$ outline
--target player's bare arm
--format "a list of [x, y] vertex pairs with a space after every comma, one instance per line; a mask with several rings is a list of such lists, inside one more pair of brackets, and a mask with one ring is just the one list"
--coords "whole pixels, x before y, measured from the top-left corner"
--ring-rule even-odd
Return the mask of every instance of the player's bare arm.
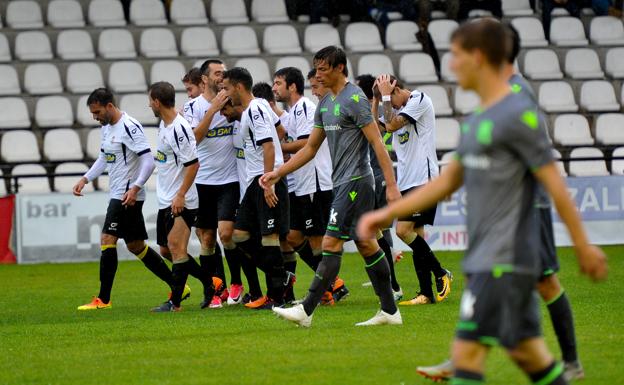
[[[269, 141], [262, 144], [263, 149], [264, 171], [265, 175], [274, 171], [275, 157], [275, 147], [273, 141]], [[277, 196], [275, 192], [274, 186], [270, 186], [270, 187], [264, 190], [264, 194], [267, 205], [272, 208], [276, 206], [278, 202]]]
[[197, 172], [199, 168], [199, 162], [195, 161], [191, 163], [184, 166], [184, 177], [183, 182], [175, 196], [172, 202], [171, 207], [173, 215], [176, 216], [180, 214], [184, 208], [185, 202], [185, 198], [186, 194], [191, 187], [194, 183]]
[[206, 136], [209, 130], [209, 128], [215, 115], [222, 109], [228, 99], [227, 93], [223, 89], [211, 100], [211, 106], [206, 112], [204, 116], [197, 126], [193, 130], [195, 137], [196, 143], [199, 144]]
[[376, 123], [373, 121], [361, 129], [363, 132], [371, 146], [372, 146], [381, 168], [386, 182], [386, 195], [388, 202], [394, 201], [400, 198], [400, 194], [394, 173], [391, 159], [382, 141], [380, 133]]
[[385, 74], [384, 75], [380, 75], [376, 82], [376, 84], [382, 96], [383, 111], [385, 124], [385, 130], [388, 132], [394, 132], [407, 125], [410, 122], [403, 116], [395, 114], [390, 97], [396, 86], [397, 80], [391, 81], [389, 75]]

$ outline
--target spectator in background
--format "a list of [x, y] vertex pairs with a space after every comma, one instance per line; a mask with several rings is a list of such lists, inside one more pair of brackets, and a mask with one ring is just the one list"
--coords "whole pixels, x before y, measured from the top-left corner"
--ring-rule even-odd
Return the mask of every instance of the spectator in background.
[[418, 13], [415, 0], [374, 0], [372, 3], [368, 13], [373, 20], [378, 23], [382, 30], [385, 30], [390, 21], [388, 14], [390, 12], [400, 12], [402, 15], [404, 20], [417, 21]]
[[566, 9], [571, 16], [575, 17], [580, 18], [581, 0], [542, 0], [542, 22], [544, 29], [546, 39], [549, 39], [550, 33], [551, 13], [554, 8], [558, 7], [562, 7]]
[[308, 2], [299, 2], [296, 0], [291, 1], [297, 3], [296, 7], [305, 13], [305, 6], [309, 7], [310, 23], [320, 23], [322, 15], [329, 18], [333, 26], [336, 27], [340, 24], [340, 14], [349, 14], [351, 22], [355, 22], [369, 20], [366, 12], [368, 8], [368, 4], [370, 0], [311, 0]]
[[502, 18], [502, 5], [501, 0], [460, 0], [459, 3], [459, 8], [457, 17], [457, 21], [460, 22], [468, 18], [470, 11], [478, 9], [487, 11], [491, 12], [494, 17], [498, 18]]

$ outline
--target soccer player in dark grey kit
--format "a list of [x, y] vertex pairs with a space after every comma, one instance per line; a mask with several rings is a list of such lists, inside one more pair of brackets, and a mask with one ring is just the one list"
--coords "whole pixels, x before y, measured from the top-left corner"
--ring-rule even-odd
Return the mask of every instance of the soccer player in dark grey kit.
[[503, 25], [496, 21], [486, 19], [463, 24], [451, 37], [452, 67], [462, 88], [476, 91], [481, 98], [481, 108], [463, 122], [457, 156], [443, 171], [440, 177], [383, 209], [364, 215], [358, 226], [358, 233], [363, 237], [370, 237], [379, 228], [395, 218], [426, 209], [458, 189], [464, 183], [467, 195], [467, 225], [469, 245], [462, 265], [469, 279], [461, 301], [460, 320], [452, 349], [454, 369], [453, 384], [480, 384], [484, 382], [484, 365], [490, 346], [500, 344], [506, 348], [509, 355], [534, 383], [562, 385], [568, 383], [563, 376], [563, 366], [557, 363], [549, 352], [541, 335], [539, 310], [534, 290], [539, 274], [540, 235], [534, 205], [537, 185], [540, 181], [552, 197], [560, 216], [570, 232], [582, 272], [595, 280], [607, 278], [606, 256], [599, 248], [590, 245], [580, 219], [552, 157], [549, 141], [540, 121], [539, 109], [532, 99], [524, 95], [512, 93], [508, 84], [509, 76], [505, 64], [511, 42]]
[[368, 143], [372, 144], [384, 173], [387, 184], [387, 197], [390, 202], [400, 196], [390, 161], [371, 113], [370, 103], [360, 88], [347, 81], [346, 55], [343, 50], [334, 46], [328, 46], [317, 52], [314, 57], [317, 78], [330, 92], [320, 101], [315, 113], [315, 125], [306, 145], [291, 157], [289, 161], [277, 170], [265, 174], [260, 181], [265, 189], [269, 189], [282, 178], [298, 169], [313, 159], [325, 138], [327, 138], [333, 163], [334, 198], [326, 234], [323, 240], [323, 257], [303, 303], [288, 309], [273, 309], [279, 316], [305, 327], [311, 326], [313, 312], [324, 293], [333, 282], [340, 268], [344, 242], [352, 238], [365, 260], [367, 272], [381, 303], [381, 308], [372, 319], [356, 324], [362, 326], [389, 324], [402, 324], [401, 314], [395, 304], [390, 281], [390, 273], [388, 263], [376, 240], [358, 238], [355, 233], [356, 222], [362, 214], [374, 207], [374, 181], [369, 156]]

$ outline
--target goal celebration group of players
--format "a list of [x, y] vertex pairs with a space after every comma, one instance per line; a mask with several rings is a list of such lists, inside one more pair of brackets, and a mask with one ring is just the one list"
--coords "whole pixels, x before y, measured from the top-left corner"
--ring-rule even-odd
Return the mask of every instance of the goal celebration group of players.
[[[355, 84], [347, 80], [347, 59], [344, 50], [330, 45], [314, 54], [312, 71], [306, 76], [319, 105], [304, 96], [305, 75], [298, 69], [290, 66], [275, 72], [272, 86], [255, 82], [245, 68], [226, 69], [222, 61], [212, 58], [183, 76], [189, 97], [182, 112], [175, 109], [175, 87], [160, 81], [149, 86], [149, 106], [160, 121], [157, 145], [153, 154], [140, 122], [117, 108], [114, 95], [106, 88], [94, 89], [86, 102], [94, 118], [102, 124], [100, 156], [73, 189], [79, 197], [84, 186], [107, 170], [110, 178], [110, 200], [101, 237], [100, 292], [79, 310], [111, 308], [111, 289], [117, 268], [117, 242], [120, 237], [149, 270], [170, 287], [169, 298], [151, 311], [176, 312], [190, 295], [189, 274], [203, 284], [202, 308], [241, 304], [252, 309], [272, 309], [278, 316], [308, 328], [318, 304], [334, 304], [350, 293], [339, 275], [344, 242], [354, 240], [381, 307], [373, 317], [356, 325], [361, 326], [403, 324], [397, 304], [403, 294], [393, 270], [392, 240], [387, 230], [395, 219], [397, 236], [411, 248], [420, 291], [398, 305], [424, 305], [442, 301], [450, 294], [453, 275], [441, 265], [425, 240], [424, 226], [434, 224], [437, 203], [464, 185], [467, 193], [467, 226], [469, 246], [462, 264], [466, 279], [451, 360], [440, 365], [418, 368], [420, 374], [435, 380], [452, 378], [453, 384], [482, 384], [486, 353], [492, 345], [501, 344], [520, 368], [537, 384], [563, 384], [584, 375], [578, 359], [570, 304], [555, 275], [558, 268], [552, 231], [549, 194], [576, 247], [580, 270], [595, 280], [607, 277], [606, 256], [589, 243], [581, 222], [552, 158], [545, 122], [528, 84], [512, 71], [520, 46], [514, 29], [488, 18], [464, 24], [451, 35], [452, 68], [461, 87], [473, 90], [481, 97], [481, 106], [462, 123], [460, 143], [454, 159], [439, 173], [435, 143], [435, 113], [431, 99], [423, 92], [408, 89], [391, 74], [358, 76]], [[142, 212], [144, 185], [157, 168], [157, 252], [146, 244], [147, 234]], [[557, 364], [541, 338], [539, 310], [534, 296], [535, 288], [547, 304], [565, 363]], [[293, 288], [298, 258], [315, 273], [306, 296], [297, 301]], [[201, 245], [199, 264], [187, 251], [193, 226]], [[396, 178], [383, 136], [390, 137], [397, 159]], [[223, 255], [230, 269], [230, 286], [226, 285]], [[266, 293], [262, 291], [257, 270], [265, 275]], [[243, 288], [242, 273], [247, 278], [247, 294]]]

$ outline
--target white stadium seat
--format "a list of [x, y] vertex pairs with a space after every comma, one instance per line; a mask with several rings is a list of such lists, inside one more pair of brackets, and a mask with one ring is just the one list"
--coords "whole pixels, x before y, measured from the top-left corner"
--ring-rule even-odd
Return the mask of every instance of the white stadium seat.
[[132, 35], [128, 29], [108, 29], [102, 31], [99, 36], [98, 49], [99, 55], [105, 59], [112, 59], [135, 58], [137, 55], [134, 41]]
[[273, 78], [270, 72], [269, 67], [267, 63], [264, 59], [257, 57], [252, 57], [250, 58], [242, 58], [237, 60], [234, 66], [246, 68], [252, 76], [254, 84], [261, 82], [265, 82], [272, 85], [273, 83]]
[[284, 23], [289, 21], [287, 13], [285, 1], [283, 0], [255, 0], [251, 2], [251, 15], [254, 20], [260, 23]]
[[530, 5], [529, 0], [502, 0], [502, 6], [503, 14], [508, 17], [529, 16], [533, 14], [533, 10], [532, 10]]
[[624, 144], [624, 114], [618, 113], [606, 113], [598, 115], [595, 125], [595, 134], [597, 142], [606, 145], [619, 145]]
[[53, 58], [53, 55], [49, 38], [46, 33], [39, 31], [26, 31], [18, 34], [15, 39], [15, 54], [18, 59], [26, 61], [41, 60], [49, 60]]
[[613, 78], [618, 79], [624, 78], [624, 47], [620, 47], [616, 48], [612, 48], [608, 50], [606, 55], [605, 62], [605, 68], [606, 72], [609, 76]]
[[555, 52], [549, 49], [533, 49], [528, 51], [524, 57], [524, 75], [529, 78], [535, 80], [555, 80], [563, 78], [563, 74], [561, 71], [558, 58]]
[[166, 81], [172, 84], [176, 91], [184, 91], [184, 86], [181, 79], [185, 75], [186, 71], [184, 65], [180, 61], [174, 60], [161, 60], [153, 63], [150, 72], [150, 85], [158, 81]]
[[104, 87], [103, 75], [99, 66], [94, 62], [81, 62], [79, 63], [73, 63], [68, 66], [66, 77], [66, 86], [69, 91], [74, 94], [89, 93], [97, 88]]
[[171, 19], [174, 24], [181, 25], [204, 25], [208, 23], [208, 19], [206, 13], [206, 9], [203, 0], [174, 0], [171, 2], [170, 11]]
[[90, 24], [96, 27], [120, 27], [126, 25], [122, 4], [119, 0], [90, 0], [88, 11], [88, 17]]
[[570, 175], [579, 177], [584, 176], [605, 176], [609, 175], [606, 166], [606, 162], [603, 160], [583, 161], [579, 160], [574, 160], [574, 158], [603, 157], [604, 155], [600, 149], [594, 148], [582, 147], [573, 149], [570, 154], [571, 162], [570, 160], [569, 167]]
[[450, 118], [437, 118], [435, 127], [436, 131], [435, 135], [436, 143], [436, 150], [450, 150], [454, 149], [458, 146], [460, 137], [460, 126], [457, 120]]
[[287, 54], [294, 54], [301, 53], [302, 51], [297, 31], [292, 25], [286, 24], [281, 25], [272, 25], [265, 28], [263, 35], [263, 48], [267, 53], [276, 55]]
[[[71, 193], [75, 184], [78, 177], [80, 176], [54, 176], [54, 192]], [[57, 165], [54, 171], [55, 174], [79, 173], [83, 174], [88, 171], [88, 167], [84, 163], [78, 162], [65, 162]], [[83, 192], [93, 192], [93, 184], [90, 183], [84, 186]]]
[[24, 77], [24, 89], [29, 93], [33, 95], [41, 95], [59, 93], [63, 91], [60, 74], [56, 66], [48, 63], [38, 63], [29, 65], [26, 69]]
[[432, 58], [427, 53], [409, 53], [402, 56], [399, 63], [399, 76], [405, 83], [428, 83], [437, 82], [438, 78]]
[[565, 71], [568, 76], [574, 79], [600, 79], [604, 77], [604, 73], [601, 68], [599, 59], [597, 54], [593, 49], [585, 48], [576, 48], [568, 51], [565, 57]]
[[473, 91], [468, 91], [464, 90], [460, 87], [455, 87], [455, 93], [454, 100], [455, 110], [458, 114], [465, 115], [472, 113], [479, 106], [480, 100], [477, 94]]
[[35, 134], [31, 131], [27, 130], [16, 130], [3, 133], [0, 151], [3, 160], [10, 163], [17, 162], [39, 162], [41, 158]]
[[0, 33], [0, 62], [10, 62], [12, 59], [11, 52], [8, 40], [6, 36], [4, 34]]
[[545, 35], [542, 23], [539, 19], [532, 17], [519, 17], [512, 19], [511, 23], [516, 29], [520, 37], [521, 47], [525, 48], [538, 47], [544, 47], [548, 45], [548, 41], [545, 39]]
[[85, 149], [85, 152], [88, 158], [92, 159], [96, 159], [99, 157], [101, 145], [101, 128], [93, 128], [88, 131]]
[[386, 30], [386, 44], [389, 49], [396, 51], [419, 51], [422, 49], [422, 45], [417, 40], [415, 35], [419, 30], [418, 25], [412, 21], [393, 21], [388, 26]]
[[26, 0], [22, 0], [20, 1], [9, 1], [6, 10], [6, 20], [9, 27], [16, 29], [35, 29], [44, 27], [41, 9], [38, 1]]
[[611, 16], [600, 16], [592, 18], [590, 26], [590, 39], [593, 44], [603, 46], [624, 45], [624, 26], [621, 19]]
[[620, 110], [620, 106], [616, 99], [615, 92], [611, 83], [607, 81], [594, 80], [584, 82], [581, 87], [580, 100], [580, 104], [582, 108], [589, 112], [614, 112]]
[[564, 81], [552, 81], [542, 83], [539, 89], [538, 95], [539, 105], [548, 113], [553, 113], [574, 112], [578, 111], [578, 106], [575, 101], [574, 94], [570, 84]]
[[181, 51], [185, 56], [196, 57], [218, 56], [220, 52], [217, 43], [216, 37], [213, 31], [208, 27], [188, 27], [182, 32], [181, 43]]
[[4, 97], [0, 99], [0, 129], [13, 129], [30, 128], [31, 123], [27, 107], [25, 101], [20, 97]]
[[444, 81], [452, 83], [456, 83], [457, 79], [455, 75], [450, 68], [450, 63], [452, 56], [451, 52], [447, 52], [442, 55], [440, 67], [441, 76]]
[[14, 66], [10, 65], [0, 65], [0, 96], [17, 95], [21, 93], [21, 89], [17, 72]]
[[70, 101], [66, 97], [60, 96], [46, 96], [38, 99], [35, 110], [35, 121], [40, 128], [65, 127], [73, 125], [74, 121], [74, 117]]
[[117, 93], [140, 92], [147, 91], [147, 86], [143, 67], [138, 62], [132, 61], [119, 61], [112, 64], [109, 70], [108, 85], [112, 91]]
[[140, 40], [140, 51], [142, 55], [148, 58], [170, 58], [177, 57], [179, 54], [177, 49], [175, 37], [172, 31], [167, 28], [151, 28], [143, 31]]
[[50, 25], [55, 28], [75, 28], [84, 27], [85, 23], [82, 8], [79, 2], [75, 0], [53, 0], [48, 3], [47, 14], [47, 20]]
[[356, 52], [376, 52], [383, 51], [384, 47], [382, 43], [380, 34], [377, 25], [369, 22], [357, 22], [348, 24], [345, 33], [345, 45], [347, 49]]
[[366, 54], [361, 56], [358, 63], [358, 75], [371, 74], [376, 77], [382, 74], [390, 74], [394, 75], [394, 71], [391, 59], [384, 54]]
[[433, 20], [429, 25], [428, 31], [430, 33], [435, 45], [438, 50], [448, 50], [450, 47], [450, 37], [453, 31], [458, 27], [457, 21], [444, 19], [445, 20]]
[[330, 45], [334, 45], [340, 47], [342, 46], [338, 30], [329, 24], [311, 24], [306, 26], [304, 34], [304, 48], [310, 52], [315, 53], [322, 48]]
[[160, 0], [132, 0], [130, 4], [130, 20], [134, 25], [141, 26], [159, 26], [168, 24], [165, 14], [165, 10], [163, 2]]
[[553, 138], [556, 143], [565, 146], [593, 145], [594, 141], [591, 135], [588, 121], [583, 115], [575, 114], [560, 114], [555, 120], [553, 132]]
[[[76, 120], [81, 126], [90, 127], [100, 125], [93, 117], [86, 103], [88, 98], [88, 94], [80, 97], [76, 104], [76, 109], [75, 107], [76, 115]], [[119, 99], [116, 100], [119, 102]]]
[[433, 104], [436, 117], [443, 116], [451, 116], [453, 113], [449, 100], [447, 91], [441, 86], [437, 85], [430, 85], [426, 86], [420, 86], [416, 88], [426, 94], [431, 98]]
[[221, 46], [224, 52], [232, 56], [237, 56], [258, 55], [260, 51], [256, 34], [252, 28], [248, 26], [232, 26], [230, 27], [226, 27], [223, 32], [221, 42]]
[[212, 0], [211, 3], [211, 12], [210, 12], [212, 20], [218, 24], [243, 24], [249, 22], [244, 2], [243, 0]]
[[155, 125], [158, 123], [158, 119], [154, 116], [153, 112], [149, 106], [149, 101], [148, 96], [145, 92], [140, 94], [129, 94], [122, 96], [119, 105], [120, 109], [126, 112], [137, 120], [143, 125]]
[[[613, 175], [624, 175], [624, 160], [612, 160], [611, 165], [611, 170]], [[613, 152], [612, 156], [615, 157], [624, 157], [624, 147], [617, 147]]]
[[554, 45], [561, 46], [584, 46], [588, 44], [583, 25], [579, 18], [566, 16], [562, 17], [554, 18], [551, 23], [550, 40]]
[[43, 143], [43, 153], [46, 158], [51, 161], [59, 161], [82, 160], [84, 156], [78, 134], [75, 130], [67, 128], [61, 128], [59, 129], [50, 130], [45, 133]]
[[[19, 186], [18, 193], [49, 193], [50, 191], [49, 181], [47, 176], [40, 176], [42, 177], [19, 178], [17, 182]], [[11, 174], [15, 176], [26, 175], [42, 175], [47, 173], [44, 167], [39, 164], [21, 164], [16, 166], [12, 169]]]
[[74, 60], [95, 59], [95, 54], [93, 44], [90, 34], [84, 30], [63, 30], [58, 34], [57, 41], [57, 53], [60, 58], [64, 60]]
[[307, 76], [308, 73], [311, 69], [310, 61], [304, 57], [300, 56], [286, 56], [284, 57], [280, 57], [277, 61], [275, 67], [275, 71], [276, 71], [282, 68], [289, 67], [294, 67], [300, 69], [304, 77], [306, 84], [308, 83]]

